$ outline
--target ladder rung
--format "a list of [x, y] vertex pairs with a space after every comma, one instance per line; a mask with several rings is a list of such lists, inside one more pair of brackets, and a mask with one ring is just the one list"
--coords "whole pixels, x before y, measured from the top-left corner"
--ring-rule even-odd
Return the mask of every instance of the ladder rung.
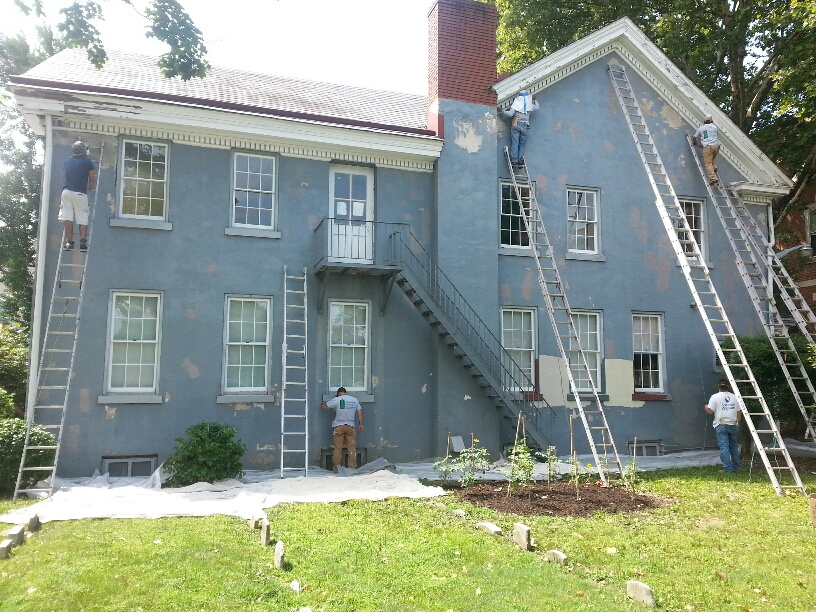
[[31, 450], [56, 450], [58, 447], [55, 445], [51, 445], [47, 446], [28, 446], [26, 447], [26, 451]]
[[22, 471], [52, 471], [56, 468], [52, 466], [51, 467], [45, 466], [38, 466], [36, 467], [24, 467], [23, 466]]

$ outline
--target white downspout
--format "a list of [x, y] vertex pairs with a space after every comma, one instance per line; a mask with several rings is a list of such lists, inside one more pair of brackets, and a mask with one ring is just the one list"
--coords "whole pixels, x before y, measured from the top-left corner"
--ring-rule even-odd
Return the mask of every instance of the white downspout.
[[33, 419], [33, 406], [36, 400], [41, 348], [40, 337], [42, 330], [42, 319], [43, 313], [39, 311], [43, 300], [46, 251], [50, 216], [51, 185], [53, 149], [52, 117], [49, 113], [44, 116], [45, 124], [44, 160], [43, 164], [41, 197], [35, 267], [34, 292], [32, 304], [31, 338], [29, 354], [29, 371], [26, 408], [26, 417], [29, 421]]

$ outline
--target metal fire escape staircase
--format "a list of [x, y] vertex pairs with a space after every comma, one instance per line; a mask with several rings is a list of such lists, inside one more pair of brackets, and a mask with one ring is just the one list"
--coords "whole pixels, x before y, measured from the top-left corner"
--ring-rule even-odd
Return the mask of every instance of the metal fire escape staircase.
[[[66, 251], [61, 247], [69, 237], [63, 236], [58, 257], [55, 277], [45, 329], [43, 346], [36, 372], [37, 380], [36, 395], [33, 400], [28, 402], [26, 434], [13, 497], [15, 501], [21, 493], [45, 493], [50, 496], [55, 488], [56, 472], [63, 440], [64, 426], [76, 355], [77, 340], [85, 285], [88, 252], [76, 250]], [[31, 433], [35, 425], [52, 434], [56, 440], [53, 445], [32, 444]], [[87, 238], [90, 242], [99, 189], [95, 189], [88, 222]], [[104, 147], [104, 142], [100, 150], [96, 186], [100, 185]], [[33, 474], [41, 475], [36, 485], [27, 485]], [[43, 460], [49, 453], [53, 453], [53, 461]]]
[[[598, 470], [603, 483], [608, 484], [604, 467], [613, 466], [622, 474], [622, 466], [597, 388], [592, 378], [585, 353], [582, 348], [561, 277], [557, 267], [553, 248], [548, 238], [533, 186], [530, 181], [526, 163], [522, 160], [516, 168], [511, 162], [509, 151], [505, 147], [505, 154], [513, 186], [536, 263], [539, 286], [543, 297], [561, 358], [566, 365], [566, 375]], [[591, 389], [578, 389], [575, 378], [576, 373]], [[568, 352], [578, 355], [578, 359], [570, 361]], [[528, 198], [523, 197], [522, 188], [529, 194]], [[524, 205], [524, 201], [529, 201], [529, 210]]]
[[736, 257], [738, 269], [795, 400], [805, 420], [807, 429], [806, 436], [814, 437], [814, 407], [816, 403], [816, 391], [799, 356], [782, 315], [777, 307], [774, 292], [776, 284], [780, 287], [782, 297], [791, 313], [796, 312], [799, 317], [794, 316], [805, 337], [812, 343], [812, 339], [806, 324], [805, 316], [814, 317], [780, 260], [770, 251], [768, 243], [749, 211], [739, 201], [734, 202], [724, 186], [709, 184], [707, 173], [700, 158], [696, 153], [690, 134], [686, 134], [693, 158], [707, 186], [709, 195]]
[[[776, 492], [780, 495], [792, 490], [805, 494], [805, 489], [776, 425], [710, 277], [709, 271], [675, 193], [642, 114], [624, 68], [610, 63], [607, 69], [648, 178], [656, 197], [655, 204], [692, 295], [695, 306], [700, 314], [711, 341], [733, 390], [756, 448]], [[764, 429], [757, 429], [753, 421], [753, 417], [761, 418]], [[763, 442], [759, 435], [771, 436], [770, 442]], [[770, 454], [782, 460], [771, 464]], [[726, 350], [723, 343], [731, 345]]]
[[281, 432], [281, 479], [286, 471], [298, 471], [308, 475], [308, 368], [307, 271], [304, 267], [302, 276], [288, 275], [286, 265], [283, 270], [284, 320], [284, 340], [282, 346]]

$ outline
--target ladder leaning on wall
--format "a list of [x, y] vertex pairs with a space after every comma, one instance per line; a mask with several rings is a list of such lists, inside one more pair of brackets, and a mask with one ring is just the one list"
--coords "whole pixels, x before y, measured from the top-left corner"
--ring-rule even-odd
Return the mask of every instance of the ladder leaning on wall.
[[[45, 328], [43, 345], [35, 374], [37, 379], [36, 396], [28, 402], [26, 434], [13, 497], [15, 502], [21, 493], [45, 493], [50, 496], [54, 489], [71, 384], [76, 357], [77, 342], [85, 285], [88, 251], [64, 250], [62, 245], [70, 238], [63, 235], [58, 256], [55, 276]], [[104, 156], [104, 142], [100, 151], [93, 201], [90, 207], [87, 231], [87, 238], [90, 243]], [[54, 443], [46, 445], [32, 441], [32, 428], [36, 426], [54, 435]], [[36, 474], [36, 483], [30, 483]], [[53, 453], [53, 460], [47, 459]]]
[[[555, 260], [552, 246], [548, 238], [533, 186], [530, 181], [526, 163], [522, 159], [517, 169], [511, 162], [509, 152], [505, 147], [505, 154], [514, 191], [536, 263], [539, 284], [545, 303], [561, 358], [566, 365], [567, 378], [602, 482], [607, 485], [609, 468], [614, 467], [622, 475], [622, 466], [606, 416], [584, 352]], [[578, 389], [573, 370], [578, 373], [582, 382], [590, 387]], [[567, 351], [578, 354], [578, 360], [571, 363]], [[529, 208], [525, 208], [524, 203], [529, 201]], [[569, 349], [565, 348], [565, 343], [569, 343]]]
[[280, 461], [282, 479], [286, 471], [301, 471], [308, 475], [308, 376], [307, 269], [303, 268], [303, 276], [288, 275], [286, 265], [283, 270], [284, 320], [284, 338], [282, 346], [281, 428]]
[[[624, 68], [610, 63], [607, 70], [648, 178], [656, 197], [655, 203], [693, 298], [693, 302], [701, 317], [750, 431], [754, 444], [777, 494], [793, 491], [805, 494], [805, 489], [777, 427], [710, 277], [709, 271], [667, 174], [640, 109]], [[763, 429], [757, 429], [753, 417], [763, 422]], [[769, 442], [763, 442], [759, 434], [772, 437]], [[773, 466], [769, 458], [772, 454], [779, 459]]]
[[[790, 277], [776, 256], [770, 252], [771, 262], [777, 262], [777, 267], [766, 259], [769, 255], [768, 242], [762, 233], [754, 234], [759, 228], [748, 210], [740, 203], [735, 203], [723, 184], [711, 185], [704, 166], [696, 152], [690, 135], [686, 134], [693, 158], [707, 186], [709, 195], [736, 257], [738, 269], [788, 384], [806, 423], [806, 437], [814, 437], [813, 413], [816, 402], [816, 391], [799, 356], [782, 315], [777, 307], [774, 292], [775, 285], [792, 286], [811, 318], [812, 313]], [[794, 305], [792, 294], [783, 290], [782, 294], [788, 308], [795, 310], [803, 307]], [[809, 330], [801, 313], [797, 310], [805, 337], [812, 342]], [[777, 269], [785, 274], [780, 279]], [[748, 215], [740, 214], [739, 209]]]

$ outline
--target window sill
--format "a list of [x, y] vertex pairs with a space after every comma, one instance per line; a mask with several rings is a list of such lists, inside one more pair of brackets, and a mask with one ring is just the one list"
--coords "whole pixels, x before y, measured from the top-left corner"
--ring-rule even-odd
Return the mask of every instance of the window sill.
[[[354, 392], [350, 392], [347, 394], [354, 397], [361, 403], [372, 403], [376, 400], [374, 394], [358, 393]], [[337, 395], [325, 394], [323, 396], [322, 402], [326, 402], [335, 397]]]
[[671, 397], [669, 394], [659, 393], [635, 392], [632, 396], [632, 400], [637, 401], [671, 401]]
[[219, 404], [255, 403], [270, 403], [275, 404], [277, 400], [276, 396], [272, 395], [238, 394], [228, 394], [224, 395], [220, 395], [216, 397], [216, 403]]
[[[590, 393], [579, 393], [580, 400], [594, 400], [594, 396]], [[602, 393], [598, 393], [598, 397], [600, 401], [604, 402], [609, 400], [609, 395]], [[572, 392], [567, 395], [567, 401], [575, 401], [575, 396]]]
[[97, 399], [98, 404], [106, 405], [111, 404], [159, 404], [163, 403], [163, 398], [161, 395], [145, 394], [130, 394], [123, 393], [119, 394], [99, 395]]
[[255, 228], [229, 227], [224, 230], [225, 235], [254, 237], [278, 239], [281, 238], [281, 232], [269, 229]]
[[501, 245], [499, 253], [501, 255], [514, 256], [529, 257], [533, 256], [533, 252], [532, 248], [528, 247], [517, 246]]
[[606, 258], [604, 255], [596, 253], [586, 253], [570, 252], [568, 251], [565, 256], [565, 259], [570, 260], [588, 261], [605, 262]]
[[119, 227], [143, 229], [163, 230], [167, 231], [172, 230], [172, 223], [163, 221], [145, 219], [125, 218], [111, 218], [109, 223], [111, 227]]

